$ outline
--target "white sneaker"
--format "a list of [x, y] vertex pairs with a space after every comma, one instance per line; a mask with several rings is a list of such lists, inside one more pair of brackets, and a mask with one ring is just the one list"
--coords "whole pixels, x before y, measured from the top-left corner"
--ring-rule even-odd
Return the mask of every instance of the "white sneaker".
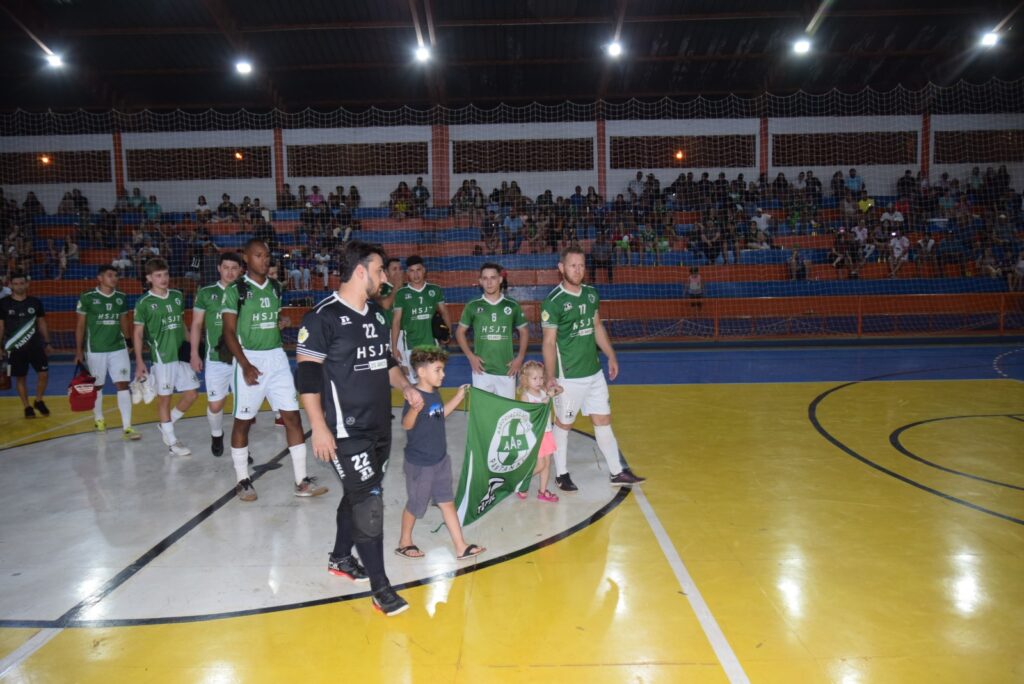
[[170, 453], [176, 456], [186, 456], [191, 455], [191, 450], [179, 441], [178, 441], [173, 444], [169, 446]]
[[149, 404], [157, 397], [157, 390], [156, 386], [157, 382], [154, 376], [152, 374], [145, 376], [142, 386], [142, 390], [143, 400], [145, 404]]
[[143, 394], [142, 383], [136, 379], [131, 381], [129, 389], [130, 389], [132, 404], [137, 405], [143, 401]]

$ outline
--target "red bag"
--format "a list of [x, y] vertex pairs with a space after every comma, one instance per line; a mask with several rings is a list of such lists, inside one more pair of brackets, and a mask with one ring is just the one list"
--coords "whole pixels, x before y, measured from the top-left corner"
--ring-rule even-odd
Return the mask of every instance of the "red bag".
[[71, 411], [76, 412], [90, 411], [94, 408], [97, 398], [96, 380], [83, 365], [77, 364], [76, 373], [69, 384], [68, 393]]

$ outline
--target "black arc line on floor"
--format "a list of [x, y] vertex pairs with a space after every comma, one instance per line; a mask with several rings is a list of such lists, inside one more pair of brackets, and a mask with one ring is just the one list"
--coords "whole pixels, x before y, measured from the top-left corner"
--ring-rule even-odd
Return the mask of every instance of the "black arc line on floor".
[[979, 367], [973, 364], [969, 366], [920, 369], [871, 377], [838, 385], [818, 395], [808, 406], [808, 418], [815, 430], [823, 437], [846, 454], [886, 475], [926, 492], [970, 509], [1024, 526], [1024, 520], [989, 509], [933, 488], [887, 468], [858, 453], [827, 431], [818, 420], [817, 413], [818, 407], [827, 397], [840, 390], [865, 382], [881, 380], [893, 377], [948, 370], [959, 370]]
[[[368, 591], [289, 604], [221, 613], [155, 618], [96, 620], [77, 620], [76, 616], [97, 603], [127, 581], [183, 537], [237, 496], [232, 488], [162, 540], [87, 597], [55, 620], [32, 620], [0, 619], [0, 628], [93, 628], [190, 623], [271, 613], [368, 598], [372, 593]], [[406, 589], [460, 576], [511, 560], [554, 544], [588, 527], [607, 515], [629, 496], [630, 487], [620, 487], [612, 499], [582, 521], [543, 540], [500, 556], [432, 576], [396, 585], [394, 589]], [[276, 465], [289, 452], [287, 448], [262, 465]], [[257, 471], [254, 465], [254, 473], [250, 479], [254, 481], [268, 471], [265, 467]], [[574, 428], [572, 431], [592, 440], [593, 436]], [[308, 439], [312, 431], [307, 431], [304, 436]], [[620, 451], [620, 461], [626, 462]]]
[[944, 466], [919, 456], [908, 449], [901, 443], [900, 438], [905, 431], [923, 425], [939, 422], [962, 419], [977, 418], [989, 418], [993, 417], [1019, 419], [1011, 414], [975, 414], [971, 415], [961, 415], [942, 417], [923, 420], [905, 425], [894, 431], [889, 438], [890, 444], [898, 451], [909, 458], [928, 466], [947, 473], [1019, 491], [1024, 491], [1024, 487], [976, 475]]

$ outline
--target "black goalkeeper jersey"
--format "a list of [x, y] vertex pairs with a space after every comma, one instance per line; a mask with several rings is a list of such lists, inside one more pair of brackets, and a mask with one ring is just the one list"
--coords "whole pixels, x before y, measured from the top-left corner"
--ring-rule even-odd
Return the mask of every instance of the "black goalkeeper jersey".
[[4, 346], [7, 351], [29, 348], [43, 347], [43, 341], [37, 325], [38, 319], [45, 317], [45, 312], [41, 300], [32, 296], [27, 296], [24, 300], [18, 301], [12, 295], [0, 299], [0, 318], [4, 323]]
[[383, 310], [376, 302], [369, 301], [362, 312], [353, 309], [334, 294], [321, 302], [304, 316], [298, 335], [297, 354], [321, 360], [324, 380], [321, 401], [327, 424], [338, 438], [391, 434], [391, 400], [389, 370], [398, 364], [391, 354], [390, 333]]

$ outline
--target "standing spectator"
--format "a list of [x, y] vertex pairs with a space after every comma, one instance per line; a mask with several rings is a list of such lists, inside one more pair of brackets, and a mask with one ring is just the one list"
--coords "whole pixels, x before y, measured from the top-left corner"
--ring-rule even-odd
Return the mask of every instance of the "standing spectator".
[[628, 183], [626, 193], [632, 196], [638, 198], [642, 195], [645, 188], [644, 177], [642, 171], [637, 171], [635, 178]]
[[229, 221], [238, 219], [238, 209], [235, 204], [230, 201], [230, 196], [226, 193], [222, 195], [222, 202], [218, 205], [216, 213], [216, 221]]
[[686, 297], [691, 300], [691, 307], [701, 308], [702, 304], [702, 300], [704, 293], [702, 278], [698, 266], [691, 266], [686, 286]]
[[58, 205], [57, 214], [62, 215], [77, 214], [74, 201], [70, 192], [65, 192]]
[[196, 207], [194, 208], [195, 220], [200, 223], [205, 223], [211, 219], [212, 215], [212, 210], [207, 201], [204, 195], [200, 195], [198, 198]]
[[353, 211], [361, 207], [361, 197], [356, 185], [351, 185], [347, 199], [345, 200], [345, 204]]
[[807, 272], [807, 268], [806, 263], [798, 249], [792, 249], [790, 258], [787, 263], [790, 279], [794, 281], [801, 281], [806, 280]]
[[414, 217], [422, 217], [426, 211], [431, 194], [428, 189], [423, 183], [423, 177], [417, 177], [414, 187], [412, 188], [413, 206], [412, 211]]
[[[44, 417], [50, 416], [50, 412], [43, 399], [48, 381], [48, 353], [52, 353], [50, 334], [41, 300], [28, 294], [29, 282], [24, 271], [14, 270], [9, 277], [10, 294], [0, 300], [0, 360], [9, 355], [10, 375], [16, 379], [17, 392], [23, 406], [25, 419], [36, 418], [36, 410]], [[37, 373], [37, 387], [34, 401], [30, 406], [27, 385], [27, 376], [30, 365]]]
[[282, 210], [290, 210], [296, 208], [296, 196], [291, 191], [290, 184], [285, 183], [278, 192], [277, 197], [277, 209]]
[[520, 216], [513, 212], [504, 219], [502, 234], [503, 254], [513, 254], [518, 252], [521, 243], [523, 239], [524, 216]]
[[44, 215], [45, 213], [43, 206], [36, 196], [34, 192], [30, 191], [26, 194], [26, 198], [22, 205], [22, 211], [25, 217], [30, 220], [38, 216]]
[[863, 179], [858, 175], [856, 169], [851, 168], [845, 182], [846, 189], [855, 197], [859, 197], [861, 193], [865, 190]]
[[598, 269], [605, 269], [608, 283], [613, 283], [614, 279], [614, 258], [613, 247], [606, 231], [602, 230], [597, 232], [597, 237], [591, 248], [590, 259], [590, 279], [592, 283], [597, 283], [597, 273]]
[[310, 193], [305, 200], [315, 208], [319, 207], [325, 203], [325, 197], [322, 195], [318, 186], [313, 185]]
[[413, 207], [413, 198], [412, 193], [405, 181], [400, 181], [396, 189], [390, 193], [389, 200], [389, 208], [392, 217], [400, 221], [411, 214]]
[[484, 243], [484, 249], [487, 255], [492, 255], [497, 254], [500, 244], [500, 235], [502, 228], [502, 224], [496, 216], [495, 211], [491, 210], [488, 215], [487, 219], [483, 222], [480, 229], [481, 237]]
[[848, 193], [843, 175], [841, 171], [836, 171], [832, 177], [830, 184], [831, 195], [837, 203], [846, 198]]
[[160, 221], [162, 214], [162, 208], [155, 195], [150, 195], [143, 206], [143, 214], [148, 221]]

